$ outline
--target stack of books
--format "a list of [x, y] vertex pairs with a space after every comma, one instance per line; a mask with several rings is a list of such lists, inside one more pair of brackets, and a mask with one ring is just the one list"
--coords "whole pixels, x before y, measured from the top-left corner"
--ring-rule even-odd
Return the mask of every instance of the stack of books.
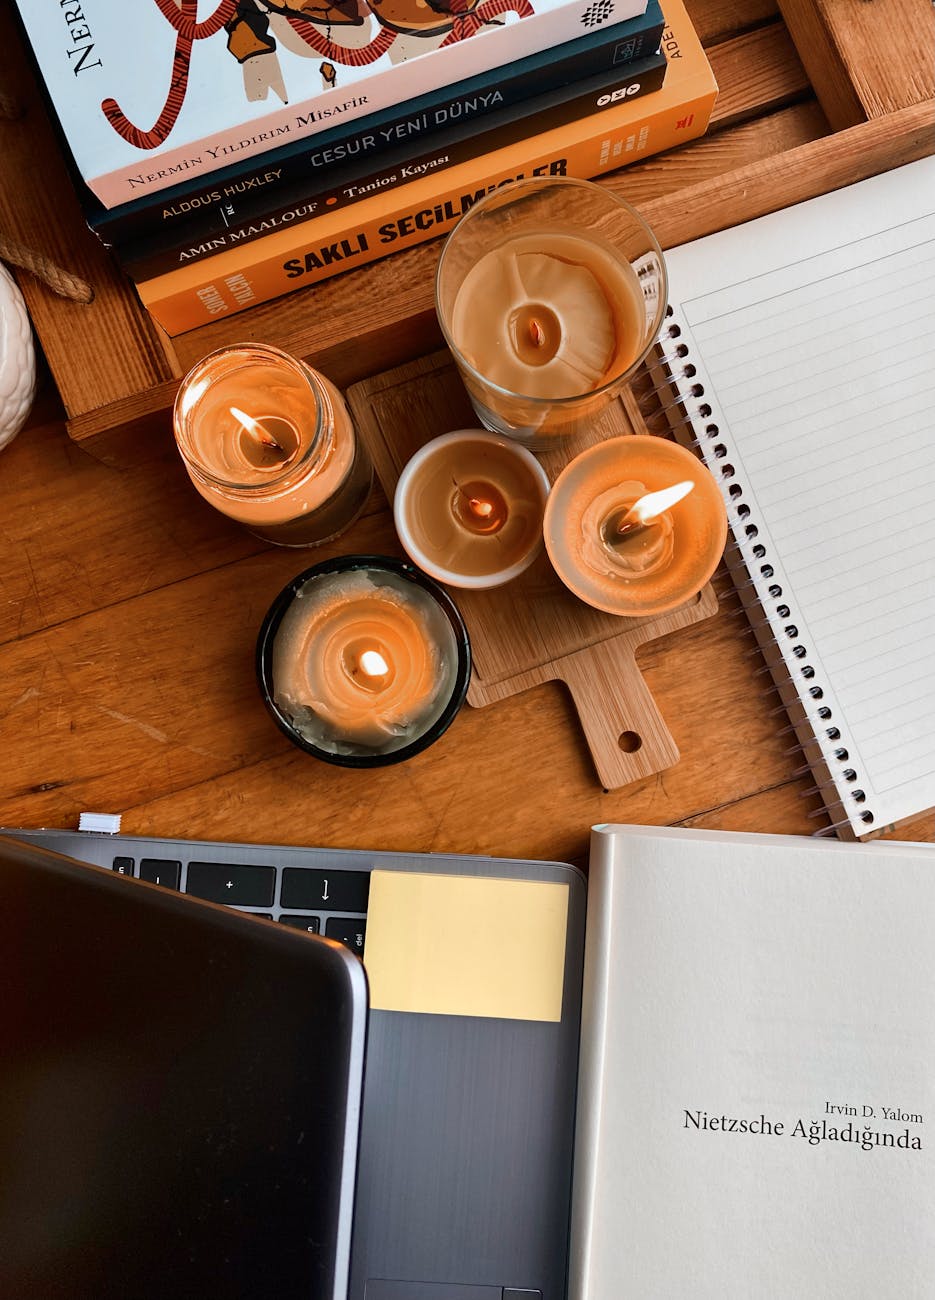
[[22, 22], [77, 178], [88, 222], [136, 285], [145, 307], [171, 336], [445, 233], [478, 198], [511, 180], [530, 175], [596, 176], [704, 133], [717, 95], [716, 82], [681, 0], [507, 0], [217, 0], [211, 13], [195, 0], [131, 0], [88, 0], [61, 9], [52, 20], [28, 0], [18, 0]]

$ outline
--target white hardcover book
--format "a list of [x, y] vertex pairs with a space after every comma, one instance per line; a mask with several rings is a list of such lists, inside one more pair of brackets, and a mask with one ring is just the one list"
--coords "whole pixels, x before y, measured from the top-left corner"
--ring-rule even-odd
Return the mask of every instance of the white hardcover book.
[[286, 0], [83, 0], [46, 7], [33, 0], [17, 0], [24, 26], [65, 137], [83, 179], [103, 204], [109, 208], [377, 111], [643, 13], [647, 0], [443, 0]]
[[935, 1291], [935, 1015], [935, 851], [932, 846], [605, 825], [592, 832], [573, 1215], [570, 1300], [930, 1300]]

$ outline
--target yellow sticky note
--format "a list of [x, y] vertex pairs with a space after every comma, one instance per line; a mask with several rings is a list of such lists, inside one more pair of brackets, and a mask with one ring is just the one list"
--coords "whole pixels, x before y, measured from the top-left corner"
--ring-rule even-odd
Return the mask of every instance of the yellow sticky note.
[[511, 879], [374, 870], [371, 875], [364, 957], [373, 1009], [559, 1022], [561, 1017], [568, 903], [568, 884]]

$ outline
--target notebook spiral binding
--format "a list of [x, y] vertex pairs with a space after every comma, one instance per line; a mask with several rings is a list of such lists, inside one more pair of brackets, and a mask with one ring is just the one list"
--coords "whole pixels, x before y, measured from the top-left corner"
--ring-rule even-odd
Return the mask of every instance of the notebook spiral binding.
[[729, 435], [723, 433], [686, 339], [684, 330], [669, 304], [659, 340], [643, 369], [649, 384], [635, 391], [638, 408], [650, 432], [662, 421], [676, 440], [695, 449], [721, 486], [726, 503], [731, 537], [724, 563], [740, 600], [739, 608], [729, 612], [729, 616], [745, 615], [757, 644], [746, 653], [765, 655], [766, 661], [756, 675], [769, 673], [782, 702], [772, 713], [789, 715], [790, 721], [779, 735], [794, 734], [798, 742], [784, 752], [805, 754], [806, 762], [794, 775], [814, 774], [816, 782], [801, 794], [802, 799], [819, 793], [825, 806], [807, 814], [808, 818], [830, 816], [830, 824], [812, 833], [817, 837], [857, 831], [856, 822], [870, 830], [876, 818], [866, 806], [867, 798], [810, 657], [809, 648], [799, 630], [791, 597], [784, 592], [775, 572], [755, 514], [730, 456]]

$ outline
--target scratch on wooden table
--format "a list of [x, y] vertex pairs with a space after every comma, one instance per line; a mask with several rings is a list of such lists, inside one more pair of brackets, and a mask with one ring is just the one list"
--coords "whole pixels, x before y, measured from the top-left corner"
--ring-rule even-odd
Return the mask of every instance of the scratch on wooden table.
[[40, 694], [39, 689], [35, 686], [31, 686], [24, 690], [17, 699], [12, 702], [6, 712], [7, 714], [11, 713], [20, 706], [26, 703], [33, 698], [38, 698]]
[[97, 705], [98, 710], [108, 716], [122, 723], [135, 727], [151, 738], [162, 743], [170, 743], [170, 738], [167, 734], [144, 722], [115, 710], [110, 709], [101, 705]]
[[17, 625], [17, 638], [21, 635], [30, 597], [35, 600], [40, 617], [44, 617], [43, 605], [37, 578], [28, 546], [23, 546], [23, 554], [28, 571], [28, 583], [30, 590], [29, 594], [20, 601], [19, 617]]

